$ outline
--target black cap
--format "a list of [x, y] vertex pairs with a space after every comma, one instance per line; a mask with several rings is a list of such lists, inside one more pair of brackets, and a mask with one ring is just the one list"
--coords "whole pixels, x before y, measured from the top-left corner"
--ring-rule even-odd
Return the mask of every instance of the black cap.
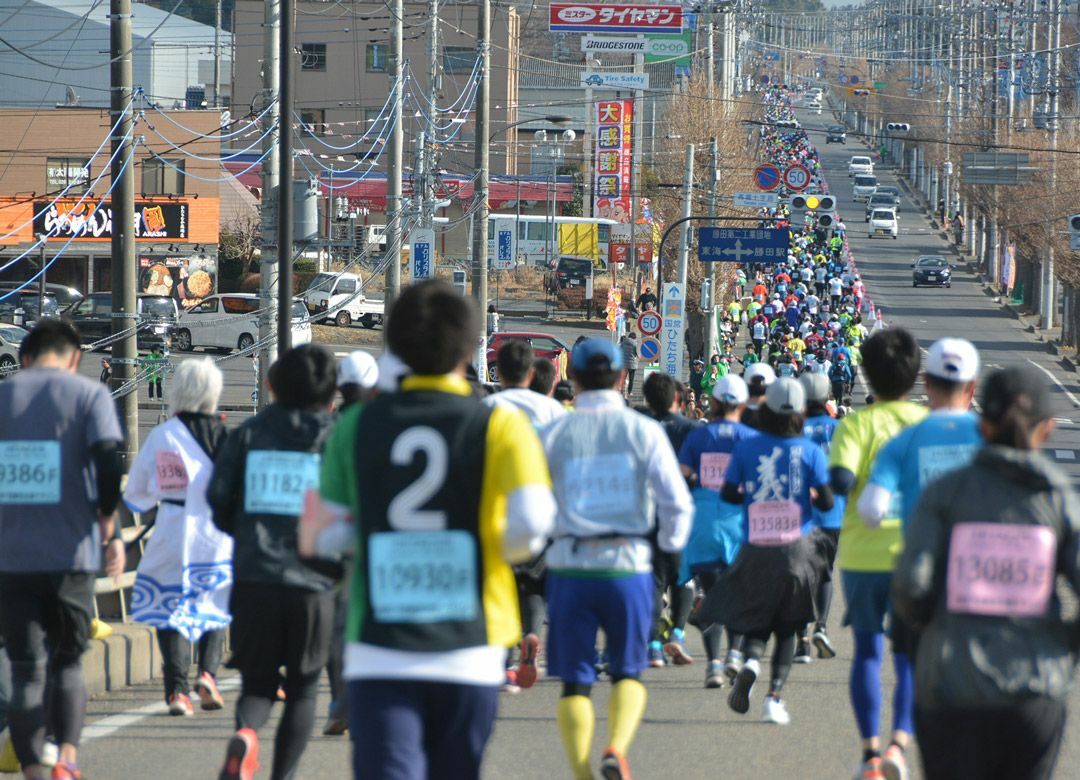
[[1008, 409], [1016, 404], [1022, 405], [1024, 409], [1034, 420], [1040, 421], [1051, 417], [1050, 399], [1046, 379], [1033, 368], [1022, 366], [1014, 366], [995, 371], [987, 377], [982, 387], [981, 404], [983, 417], [992, 422], [997, 422], [1003, 419]]

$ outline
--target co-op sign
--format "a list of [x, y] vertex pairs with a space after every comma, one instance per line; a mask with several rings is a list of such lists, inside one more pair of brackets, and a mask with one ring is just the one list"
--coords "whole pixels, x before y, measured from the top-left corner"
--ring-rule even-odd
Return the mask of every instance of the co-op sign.
[[642, 54], [658, 57], [682, 57], [688, 55], [690, 51], [689, 43], [685, 39], [674, 37], [618, 37], [584, 36], [581, 42], [581, 50], [586, 53], [594, 53], [598, 54], [608, 52]]
[[683, 24], [683, 8], [677, 5], [657, 5], [641, 3], [553, 3], [549, 7], [549, 30], [565, 32], [674, 33], [681, 32]]

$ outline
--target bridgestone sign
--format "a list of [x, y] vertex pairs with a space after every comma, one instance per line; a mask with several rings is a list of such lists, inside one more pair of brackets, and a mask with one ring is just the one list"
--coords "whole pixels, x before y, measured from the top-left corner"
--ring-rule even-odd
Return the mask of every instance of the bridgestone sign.
[[647, 41], [643, 38], [613, 37], [602, 37], [584, 36], [581, 41], [581, 50], [586, 53], [593, 52], [643, 53], [647, 51]]

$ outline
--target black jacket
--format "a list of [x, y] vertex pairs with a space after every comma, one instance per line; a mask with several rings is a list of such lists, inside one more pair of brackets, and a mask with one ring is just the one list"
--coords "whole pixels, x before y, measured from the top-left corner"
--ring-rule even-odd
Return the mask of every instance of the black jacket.
[[274, 404], [248, 420], [228, 435], [215, 460], [214, 474], [207, 492], [208, 501], [214, 511], [214, 525], [234, 538], [233, 577], [238, 582], [275, 584], [315, 591], [327, 590], [333, 587], [340, 574], [340, 566], [326, 561], [300, 559], [297, 548], [297, 515], [245, 512], [245, 497], [248, 454], [253, 451], [270, 450], [317, 453], [321, 451], [334, 420], [329, 414], [318, 414], [290, 409]]

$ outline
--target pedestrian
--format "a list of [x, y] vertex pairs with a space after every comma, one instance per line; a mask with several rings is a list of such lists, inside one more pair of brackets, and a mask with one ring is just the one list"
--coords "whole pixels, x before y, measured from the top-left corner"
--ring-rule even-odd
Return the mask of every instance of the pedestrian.
[[333, 625], [334, 589], [342, 571], [338, 563], [301, 561], [297, 548], [297, 527], [306, 491], [317, 487], [321, 452], [334, 420], [329, 413], [335, 395], [337, 373], [333, 355], [322, 346], [308, 344], [284, 352], [270, 368], [269, 381], [274, 402], [230, 433], [215, 460], [214, 471], [207, 493], [215, 525], [234, 540], [233, 574], [234, 582], [230, 601], [232, 657], [228, 665], [241, 673], [241, 691], [235, 714], [236, 733], [229, 742], [220, 780], [248, 780], [258, 763], [258, 731], [266, 722], [281, 685], [285, 695], [285, 708], [275, 739], [272, 779], [294, 778], [314, 725], [319, 676], [326, 663]]
[[145, 359], [144, 363], [148, 384], [148, 396], [151, 400], [155, 398], [155, 391], [157, 399], [163, 401], [162, 381], [166, 369], [167, 361], [160, 345], [154, 343]]
[[623, 363], [626, 373], [626, 383], [625, 396], [629, 397], [633, 394], [634, 382], [637, 371], [638, 363], [638, 347], [635, 333], [631, 331], [621, 339], [619, 345], [623, 358]]
[[[679, 452], [679, 462], [691, 488], [695, 509], [691, 533], [682, 555], [678, 583], [683, 584], [693, 579], [702, 594], [708, 594], [737, 556], [743, 537], [741, 505], [728, 503], [720, 497], [724, 474], [736, 445], [744, 439], [756, 436], [757, 432], [738, 421], [749, 398], [746, 382], [740, 376], [728, 375], [715, 385], [708, 424], [690, 432]], [[722, 624], [699, 620], [696, 624], [701, 631], [706, 654], [705, 688], [719, 688], [723, 686], [724, 663], [721, 659]], [[742, 660], [742, 638], [729, 632], [729, 661], [734, 677]]]
[[978, 777], [1040, 780], [1052, 777], [1064, 733], [1067, 697], [1075, 671], [1076, 620], [1064, 618], [1056, 582], [1066, 580], [1073, 600], [1080, 591], [1080, 507], [1067, 477], [1039, 452], [1054, 428], [1049, 392], [1044, 377], [1028, 367], [1000, 369], [987, 378], [982, 390], [980, 428], [986, 442], [970, 464], [927, 486], [913, 511], [891, 589], [896, 613], [919, 633], [916, 665], [915, 722], [925, 777], [931, 780]]
[[653, 292], [651, 287], [646, 287], [643, 293], [639, 295], [635, 303], [636, 308], [642, 312], [656, 309], [658, 302], [657, 296]]
[[862, 345], [863, 368], [875, 398], [874, 404], [844, 417], [833, 434], [829, 456], [831, 481], [835, 493], [848, 498], [841, 529], [838, 558], [847, 611], [844, 622], [854, 633], [855, 649], [849, 685], [851, 702], [862, 741], [862, 761], [859, 777], [865, 780], [880, 778], [886, 769], [899, 777], [907, 770], [905, 752], [913, 729], [912, 672], [903, 637], [894, 638], [893, 655], [895, 678], [892, 738], [883, 751], [880, 735], [881, 681], [886, 619], [890, 611], [889, 590], [896, 554], [901, 544], [900, 521], [895, 517], [885, 517], [877, 528], [867, 528], [856, 509], [878, 451], [899, 431], [926, 416], [926, 409], [905, 399], [920, 372], [920, 350], [914, 337], [904, 329], [892, 328], [873, 335]]
[[59, 759], [52, 772], [52, 780], [78, 780], [77, 751], [88, 699], [80, 659], [87, 647], [92, 617], [95, 579], [104, 556], [106, 576], [117, 578], [124, 570], [126, 555], [114, 513], [120, 498], [120, 444], [123, 440], [112, 399], [104, 386], [77, 374], [82, 340], [69, 322], [44, 318], [20, 343], [21, 370], [0, 385], [0, 469], [16, 478], [0, 485], [0, 634], [11, 662], [12, 694], [8, 715], [12, 742], [26, 778], [36, 780], [46, 777], [42, 760], [48, 710], [53, 733], [60, 746]]
[[156, 510], [154, 531], [139, 561], [132, 598], [132, 619], [155, 627], [162, 658], [165, 698], [171, 716], [193, 716], [188, 677], [190, 643], [198, 644], [198, 673], [194, 687], [204, 711], [220, 710], [224, 705], [216, 680], [224, 649], [226, 630], [230, 623], [229, 602], [232, 579], [233, 540], [215, 528], [205, 494], [213, 472], [213, 461], [226, 437], [225, 427], [216, 411], [223, 384], [222, 374], [210, 358], [182, 361], [174, 376], [170, 419], [152, 429], [131, 466], [124, 492], [124, 501], [133, 512], [147, 513]]
[[342, 411], [355, 404], [370, 401], [378, 391], [380, 372], [377, 360], [371, 353], [361, 350], [353, 350], [341, 360], [337, 368], [337, 390], [341, 395], [342, 401], [337, 411]]
[[533, 391], [529, 387], [536, 374], [534, 363], [536, 359], [532, 345], [524, 339], [513, 339], [503, 343], [496, 356], [496, 361], [501, 388], [500, 392], [488, 396], [484, 402], [489, 406], [503, 406], [520, 410], [527, 416], [535, 428], [539, 429], [566, 413], [565, 407], [547, 396]]
[[850, 392], [853, 381], [853, 374], [845, 351], [834, 352], [834, 362], [826, 362], [828, 366], [828, 378], [831, 385], [832, 396], [838, 404]]
[[660, 424], [626, 408], [618, 392], [624, 380], [623, 352], [604, 339], [589, 339], [574, 349], [571, 358], [572, 379], [579, 391], [575, 411], [547, 427], [543, 436], [558, 507], [553, 543], [548, 551], [548, 671], [564, 683], [556, 717], [573, 778], [592, 778], [589, 762], [596, 717], [590, 695], [598, 674], [594, 665], [598, 628], [606, 637], [607, 668], [613, 682], [608, 707], [608, 733], [600, 770], [605, 778], [630, 778], [626, 754], [645, 710], [646, 690], [639, 678], [648, 664], [647, 652], [650, 617], [653, 609], [652, 534], [659, 549], [672, 554], [682, 549], [689, 534], [693, 505], [672, 448]]
[[791, 718], [780, 696], [791, 669], [799, 631], [817, 617], [814, 596], [825, 566], [817, 535], [813, 509], [830, 510], [834, 502], [824, 453], [802, 436], [806, 406], [804, 388], [795, 379], [779, 378], [769, 386], [759, 418], [760, 435], [743, 439], [735, 446], [724, 476], [720, 494], [725, 502], [744, 506], [744, 537], [738, 557], [700, 609], [704, 619], [727, 626], [733, 633], [744, 635], [744, 661], [735, 678], [727, 701], [732, 710], [743, 715], [749, 710], [751, 693], [761, 672], [760, 660], [771, 635], [774, 641], [769, 690], [763, 704], [763, 721], [786, 726]]
[[489, 337], [499, 332], [500, 316], [498, 313], [494, 304], [489, 304], [487, 312], [487, 335]]
[[108, 358], [101, 359], [101, 371], [99, 377], [99, 382], [107, 386], [111, 380], [112, 374], [111, 363]]
[[[411, 370], [398, 391], [346, 410], [334, 431], [323, 461], [318, 496], [311, 494], [302, 524], [302, 543], [306, 555], [328, 557], [348, 547], [363, 551], [354, 570], [345, 651], [355, 778], [479, 778], [483, 751], [494, 726], [499, 686], [504, 680], [505, 648], [518, 640], [521, 630], [510, 563], [526, 561], [542, 550], [555, 512], [543, 451], [533, 427], [519, 410], [480, 403], [463, 376], [473, 352], [479, 313], [448, 285], [436, 281], [409, 286], [394, 304], [387, 321], [387, 345]], [[438, 589], [409, 574], [415, 570], [447, 572]]]

